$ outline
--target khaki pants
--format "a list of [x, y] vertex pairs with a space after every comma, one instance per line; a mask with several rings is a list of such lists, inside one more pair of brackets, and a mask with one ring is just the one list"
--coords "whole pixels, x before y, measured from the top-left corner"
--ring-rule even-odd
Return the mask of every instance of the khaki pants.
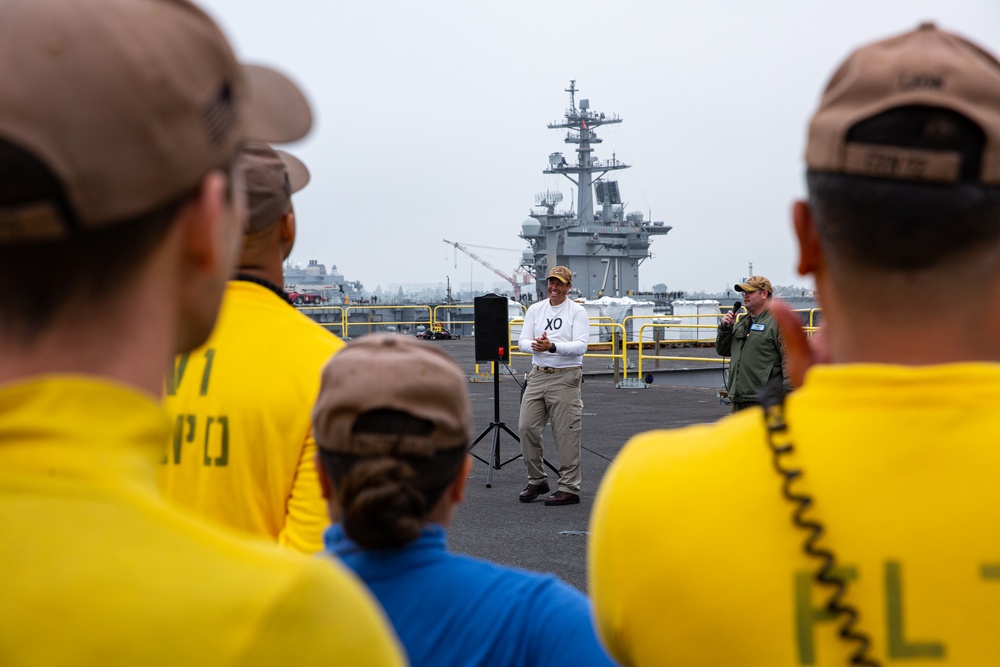
[[527, 468], [529, 483], [540, 484], [547, 479], [543, 464], [542, 433], [547, 422], [551, 421], [558, 459], [559, 478], [558, 489], [570, 493], [579, 494], [581, 479], [580, 469], [582, 402], [581, 392], [582, 367], [555, 370], [549, 373], [534, 366], [528, 378], [528, 384], [521, 401], [519, 425], [522, 453]]

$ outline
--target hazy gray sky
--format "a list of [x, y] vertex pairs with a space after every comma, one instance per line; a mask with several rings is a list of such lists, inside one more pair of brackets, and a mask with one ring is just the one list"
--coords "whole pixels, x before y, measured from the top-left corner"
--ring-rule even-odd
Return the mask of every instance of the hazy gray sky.
[[287, 148], [301, 157], [313, 173], [312, 183], [296, 197], [300, 236], [291, 260], [305, 264], [310, 258], [338, 268], [370, 289], [406, 282], [494, 282], [493, 273], [455, 252], [441, 240], [513, 250], [471, 249], [510, 274], [527, 244], [517, 236], [537, 192], [557, 188], [569, 201], [572, 184], [565, 178], [541, 174], [552, 151], [574, 152], [547, 123], [561, 119], [569, 100], [564, 90], [572, 78], [594, 111], [620, 114], [624, 123], [600, 128], [595, 155], [635, 165], [617, 175], [627, 210], [639, 210], [674, 227], [667, 236], [656, 237], [639, 275], [643, 289], [663, 281], [673, 290], [718, 290], [745, 275], [748, 263], [777, 284], [811, 284], [797, 275], [789, 216], [790, 203], [803, 192], [801, 158], [807, 120], [830, 73], [853, 46], [913, 28], [924, 19], [968, 36], [995, 53], [1000, 51], [1000, 2], [996, 0], [900, 0], [884, 3], [867, 0], [705, 0], [701, 2], [434, 1], [209, 0], [200, 2], [224, 28], [243, 60], [273, 64], [293, 75], [308, 92], [318, 119], [310, 138]]

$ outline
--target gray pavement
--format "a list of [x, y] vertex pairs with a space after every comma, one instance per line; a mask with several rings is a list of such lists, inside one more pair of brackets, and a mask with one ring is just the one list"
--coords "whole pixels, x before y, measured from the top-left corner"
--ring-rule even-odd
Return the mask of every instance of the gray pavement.
[[[450, 549], [511, 566], [552, 573], [586, 592], [586, 536], [594, 495], [611, 461], [632, 435], [649, 430], [712, 422], [728, 413], [728, 407], [720, 404], [715, 389], [670, 385], [669, 373], [661, 373], [646, 389], [617, 389], [606, 359], [585, 360], [582, 472], [583, 482], [580, 505], [546, 507], [540, 499], [532, 503], [519, 503], [517, 496], [527, 483], [523, 463], [519, 458], [493, 471], [491, 488], [486, 488], [487, 465], [477, 460], [468, 480], [466, 497], [449, 532]], [[523, 373], [531, 366], [529, 357], [514, 357], [517, 382], [501, 369], [499, 389], [500, 421], [517, 434], [520, 389]], [[469, 387], [475, 418], [475, 436], [488, 429], [494, 418], [494, 383], [470, 382]], [[426, 342], [440, 347], [452, 355], [470, 377], [475, 372], [473, 339]], [[520, 454], [519, 443], [507, 433], [499, 430], [500, 463], [508, 461]], [[492, 431], [472, 451], [488, 461], [494, 439]], [[548, 428], [545, 434], [545, 455], [555, 463], [555, 450]], [[680, 357], [698, 349], [705, 357], [705, 348], [675, 350]], [[555, 490], [555, 477], [549, 470], [551, 487]], [[480, 371], [489, 372], [489, 364], [480, 364]]]

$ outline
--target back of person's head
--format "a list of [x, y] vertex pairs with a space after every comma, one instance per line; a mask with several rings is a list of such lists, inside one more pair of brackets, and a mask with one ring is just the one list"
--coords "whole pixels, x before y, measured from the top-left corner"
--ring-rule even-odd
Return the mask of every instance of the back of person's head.
[[246, 235], [253, 235], [271, 227], [293, 210], [291, 196], [306, 186], [310, 179], [309, 171], [299, 159], [285, 151], [274, 149], [266, 144], [254, 142], [246, 145], [240, 153], [238, 164], [242, 170], [246, 185], [249, 214], [246, 230]]
[[163, 239], [183, 204], [198, 195], [206, 175], [216, 170], [236, 177], [229, 196], [243, 199], [233, 164], [245, 140], [290, 141], [305, 135], [312, 123], [308, 105], [296, 86], [274, 70], [238, 64], [223, 34], [203, 12], [184, 0], [6, 0], [0, 4], [0, 147], [0, 324], [8, 338], [25, 341], [45, 329], [67, 302], [96, 303], [115, 297]]
[[[310, 174], [305, 165], [296, 157], [284, 151], [275, 149], [266, 144], [254, 142], [246, 145], [240, 153], [237, 164], [243, 174], [247, 190], [248, 217], [244, 238], [242, 265], [256, 266], [264, 261], [279, 263], [286, 258], [294, 242], [294, 213], [291, 196], [309, 184]], [[287, 232], [281, 233], [282, 223], [288, 223]], [[272, 245], [281, 245], [280, 252], [275, 250]]]
[[926, 24], [911, 32], [855, 50], [834, 74], [811, 121], [806, 154], [809, 201], [830, 269], [838, 284], [871, 290], [870, 280], [884, 274], [907, 278], [944, 289], [957, 288], [983, 278], [1000, 262], [1000, 62], [965, 39]]
[[333, 357], [323, 370], [321, 390], [313, 413], [314, 433], [320, 452], [321, 461], [333, 487], [333, 499], [347, 535], [362, 547], [376, 549], [400, 547], [417, 538], [447, 488], [456, 480], [465, 461], [472, 428], [472, 414], [463, 373], [446, 353], [417, 339], [391, 334], [373, 334], [351, 342]]

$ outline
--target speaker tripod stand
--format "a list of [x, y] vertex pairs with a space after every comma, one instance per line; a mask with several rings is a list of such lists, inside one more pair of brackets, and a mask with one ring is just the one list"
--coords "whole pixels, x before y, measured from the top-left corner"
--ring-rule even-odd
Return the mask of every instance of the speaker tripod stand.
[[[469, 453], [480, 461], [487, 464], [487, 474], [486, 487], [491, 488], [492, 484], [493, 470], [499, 470], [504, 466], [520, 458], [521, 453], [501, 463], [500, 458], [500, 439], [501, 431], [505, 431], [520, 444], [520, 437], [509, 429], [500, 418], [499, 383], [498, 362], [493, 361], [492, 366], [494, 385], [494, 419], [490, 424], [471, 444], [469, 448]], [[493, 434], [492, 445], [490, 449], [488, 461], [472, 452], [478, 443], [491, 433]], [[559, 471], [547, 460], [543, 458], [544, 464], [557, 475]]]

